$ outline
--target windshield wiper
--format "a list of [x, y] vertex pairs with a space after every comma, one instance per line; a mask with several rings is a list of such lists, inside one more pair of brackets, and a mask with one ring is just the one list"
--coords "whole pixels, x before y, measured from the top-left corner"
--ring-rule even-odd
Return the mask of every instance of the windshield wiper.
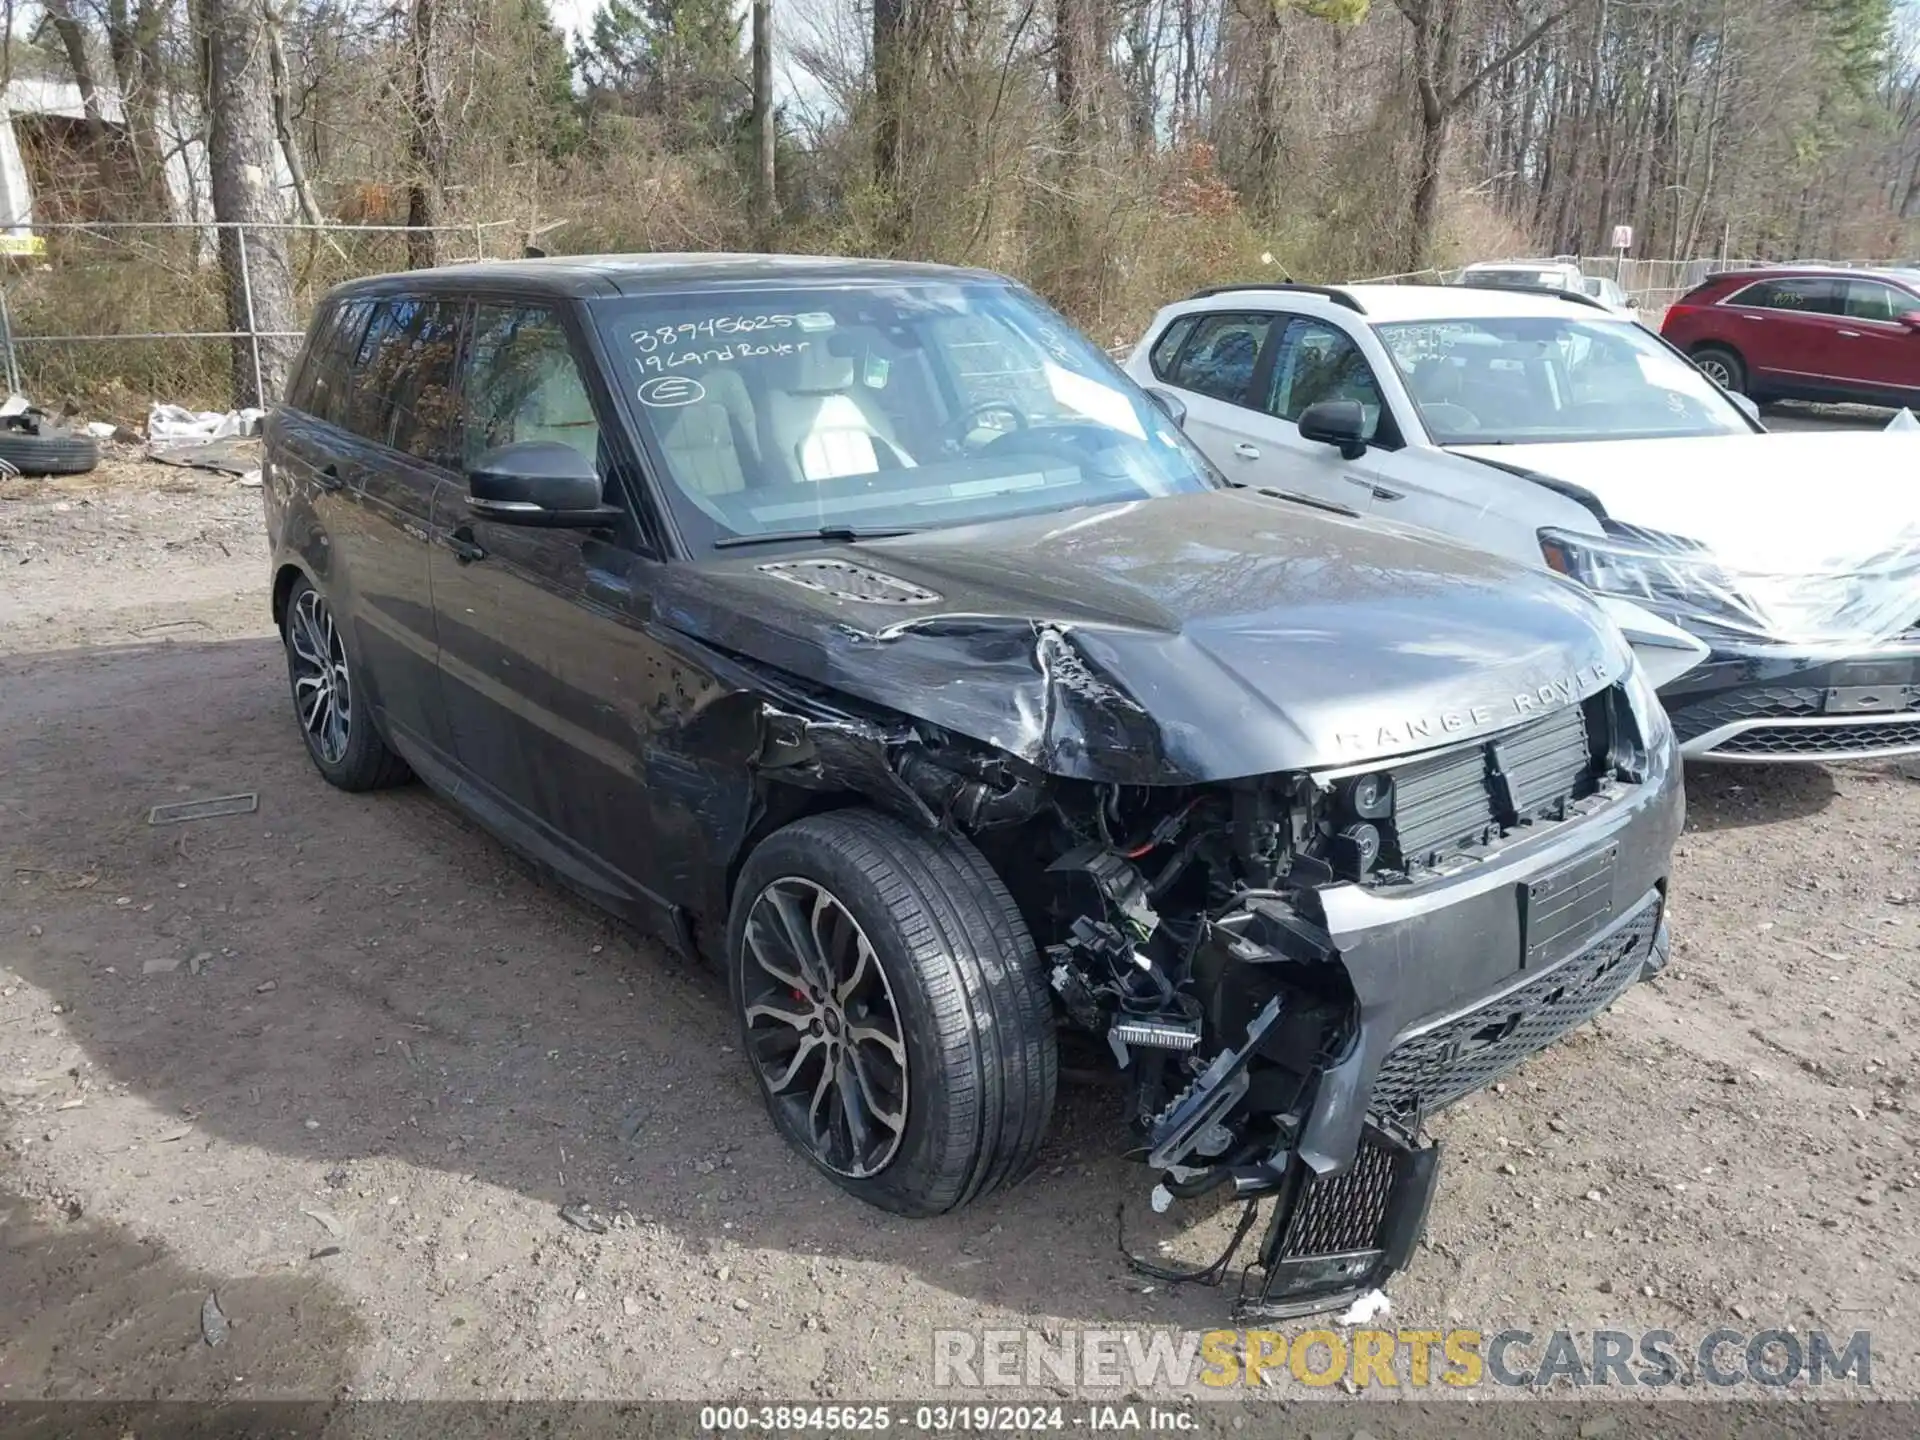
[[765, 544], [807, 541], [819, 541], [848, 543], [866, 540], [890, 538], [915, 533], [914, 527], [857, 527], [845, 525], [830, 525], [809, 529], [729, 535], [718, 538], [713, 543], [715, 548], [727, 548]]
[[1263, 496], [1330, 512], [1350, 518], [1360, 518], [1358, 511], [1336, 502], [1301, 493], [1268, 486], [1250, 484], [1236, 481], [1228, 481], [1233, 488], [1246, 489]]

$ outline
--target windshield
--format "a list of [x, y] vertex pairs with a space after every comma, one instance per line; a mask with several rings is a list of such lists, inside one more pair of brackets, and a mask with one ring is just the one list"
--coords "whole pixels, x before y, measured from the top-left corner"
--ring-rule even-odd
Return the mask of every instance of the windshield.
[[1081, 505], [1133, 500], [1212, 488], [1221, 481], [1166, 414], [1066, 322], [1010, 285], [915, 283], [721, 291], [596, 306], [596, 318], [636, 412], [665, 467], [682, 528], [697, 547], [826, 529], [869, 532], [958, 524]]
[[1380, 325], [1375, 329], [1399, 371], [1432, 440], [1439, 445], [1545, 443], [1752, 433], [1742, 413], [1689, 363], [1641, 327], [1593, 314], [1593, 318], [1529, 317], [1444, 320]]

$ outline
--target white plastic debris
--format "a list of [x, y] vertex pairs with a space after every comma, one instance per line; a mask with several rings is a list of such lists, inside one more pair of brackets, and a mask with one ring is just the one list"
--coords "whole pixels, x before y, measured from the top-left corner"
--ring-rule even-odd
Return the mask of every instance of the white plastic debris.
[[86, 424], [84, 428], [86, 433], [96, 439], [111, 439], [119, 428], [110, 422], [94, 421]]
[[15, 393], [9, 395], [5, 401], [0, 403], [0, 418], [6, 418], [22, 414], [31, 408], [31, 403], [25, 396]]
[[150, 411], [147, 424], [148, 438], [151, 442], [170, 443], [213, 440], [257, 433], [265, 414], [263, 409], [252, 407], [224, 412], [193, 412], [179, 405], [154, 404]]
[[1164, 1214], [1172, 1207], [1174, 1197], [1164, 1184], [1156, 1184], [1151, 1193], [1151, 1204], [1155, 1214]]
[[1910, 409], [1902, 408], [1893, 417], [1884, 428], [1886, 431], [1901, 432], [1920, 431], [1920, 418], [1916, 418]]
[[1339, 1318], [1337, 1323], [1343, 1326], [1356, 1326], [1365, 1325], [1388, 1313], [1392, 1303], [1383, 1291], [1377, 1288], [1354, 1300], [1352, 1304]]

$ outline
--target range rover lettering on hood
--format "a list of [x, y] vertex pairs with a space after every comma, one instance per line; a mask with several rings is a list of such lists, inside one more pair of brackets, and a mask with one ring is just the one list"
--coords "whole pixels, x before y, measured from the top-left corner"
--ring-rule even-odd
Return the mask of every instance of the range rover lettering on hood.
[[1503, 727], [1579, 701], [1612, 678], [1605, 663], [1595, 662], [1532, 690], [1519, 692], [1501, 701], [1383, 723], [1371, 730], [1343, 730], [1336, 735], [1337, 745], [1358, 755], [1405, 750], [1427, 743], [1439, 743], [1478, 731]]

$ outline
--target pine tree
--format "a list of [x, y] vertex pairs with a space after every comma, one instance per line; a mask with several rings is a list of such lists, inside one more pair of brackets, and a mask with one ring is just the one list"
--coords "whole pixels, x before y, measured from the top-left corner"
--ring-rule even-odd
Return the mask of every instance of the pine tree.
[[589, 109], [658, 119], [670, 146], [677, 148], [727, 145], [738, 128], [748, 95], [740, 23], [729, 0], [604, 0], [574, 60], [588, 91]]

